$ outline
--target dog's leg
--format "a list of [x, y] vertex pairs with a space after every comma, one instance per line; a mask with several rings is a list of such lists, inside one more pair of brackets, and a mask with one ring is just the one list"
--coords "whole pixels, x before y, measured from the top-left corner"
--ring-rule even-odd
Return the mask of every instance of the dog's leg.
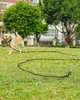
[[13, 51], [14, 50], [10, 49], [9, 55], [13, 52]]
[[21, 48], [19, 46], [19, 50], [21, 54]]

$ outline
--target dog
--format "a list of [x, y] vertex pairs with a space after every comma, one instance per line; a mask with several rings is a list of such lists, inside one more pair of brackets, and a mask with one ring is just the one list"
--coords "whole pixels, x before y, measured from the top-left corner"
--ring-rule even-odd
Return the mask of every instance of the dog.
[[21, 46], [24, 47], [24, 42], [21, 36], [16, 32], [16, 36], [12, 36], [9, 34], [3, 34], [3, 38], [5, 42], [6, 41], [9, 45], [10, 46], [10, 50], [9, 54], [10, 54], [14, 51], [14, 47], [18, 47], [21, 54], [21, 47], [20, 49]]

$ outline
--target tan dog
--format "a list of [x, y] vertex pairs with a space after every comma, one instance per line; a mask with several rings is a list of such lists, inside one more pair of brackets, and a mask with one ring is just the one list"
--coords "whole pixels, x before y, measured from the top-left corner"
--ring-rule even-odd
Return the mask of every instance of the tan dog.
[[10, 46], [11, 47], [9, 54], [11, 54], [14, 50], [12, 48], [17, 47], [19, 47], [19, 51], [21, 52], [20, 46], [24, 47], [24, 42], [20, 35], [17, 33], [16, 32], [16, 36], [12, 36], [9, 34], [5, 34], [4, 33], [3, 38]]

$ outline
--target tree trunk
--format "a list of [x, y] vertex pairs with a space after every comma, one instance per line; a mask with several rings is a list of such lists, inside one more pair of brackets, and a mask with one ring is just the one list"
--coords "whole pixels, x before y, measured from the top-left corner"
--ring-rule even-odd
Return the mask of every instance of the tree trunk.
[[67, 47], [71, 47], [70, 46], [72, 42], [72, 39], [70, 35], [66, 35], [68, 36], [65, 36], [65, 40], [67, 44]]
[[36, 34], [37, 45], [39, 45], [39, 43], [40, 35]]

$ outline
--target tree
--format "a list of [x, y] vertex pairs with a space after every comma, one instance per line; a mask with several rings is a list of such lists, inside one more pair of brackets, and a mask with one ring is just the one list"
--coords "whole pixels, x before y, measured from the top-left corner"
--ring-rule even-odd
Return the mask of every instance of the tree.
[[18, 3], [13, 5], [7, 9], [6, 10], [4, 13], [4, 17], [3, 18], [4, 24], [7, 30], [10, 31], [14, 29], [24, 38], [25, 37], [28, 35], [32, 34], [32, 33], [36, 34], [37, 31], [39, 34], [42, 32], [43, 24], [42, 23], [41, 12], [40, 8], [37, 6], [33, 6], [24, 2], [18, 2]]
[[42, 34], [46, 34], [46, 32], [48, 29], [47, 24], [42, 23], [42, 20], [37, 20], [37, 22], [34, 29], [34, 33], [36, 37], [37, 43], [39, 43], [39, 40]]
[[54, 25], [56, 29], [62, 33], [63, 34], [64, 34], [66, 42], [67, 42], [67, 45], [70, 45], [72, 41], [72, 33], [73, 35], [75, 31], [74, 29], [80, 20], [80, 7], [79, 3], [80, 1], [78, 0], [43, 0], [43, 3], [41, 9], [42, 7], [43, 16], [44, 16], [47, 23], [50, 24]]
[[75, 31], [78, 38], [79, 37], [80, 39], [80, 24], [79, 24], [75, 27]]

